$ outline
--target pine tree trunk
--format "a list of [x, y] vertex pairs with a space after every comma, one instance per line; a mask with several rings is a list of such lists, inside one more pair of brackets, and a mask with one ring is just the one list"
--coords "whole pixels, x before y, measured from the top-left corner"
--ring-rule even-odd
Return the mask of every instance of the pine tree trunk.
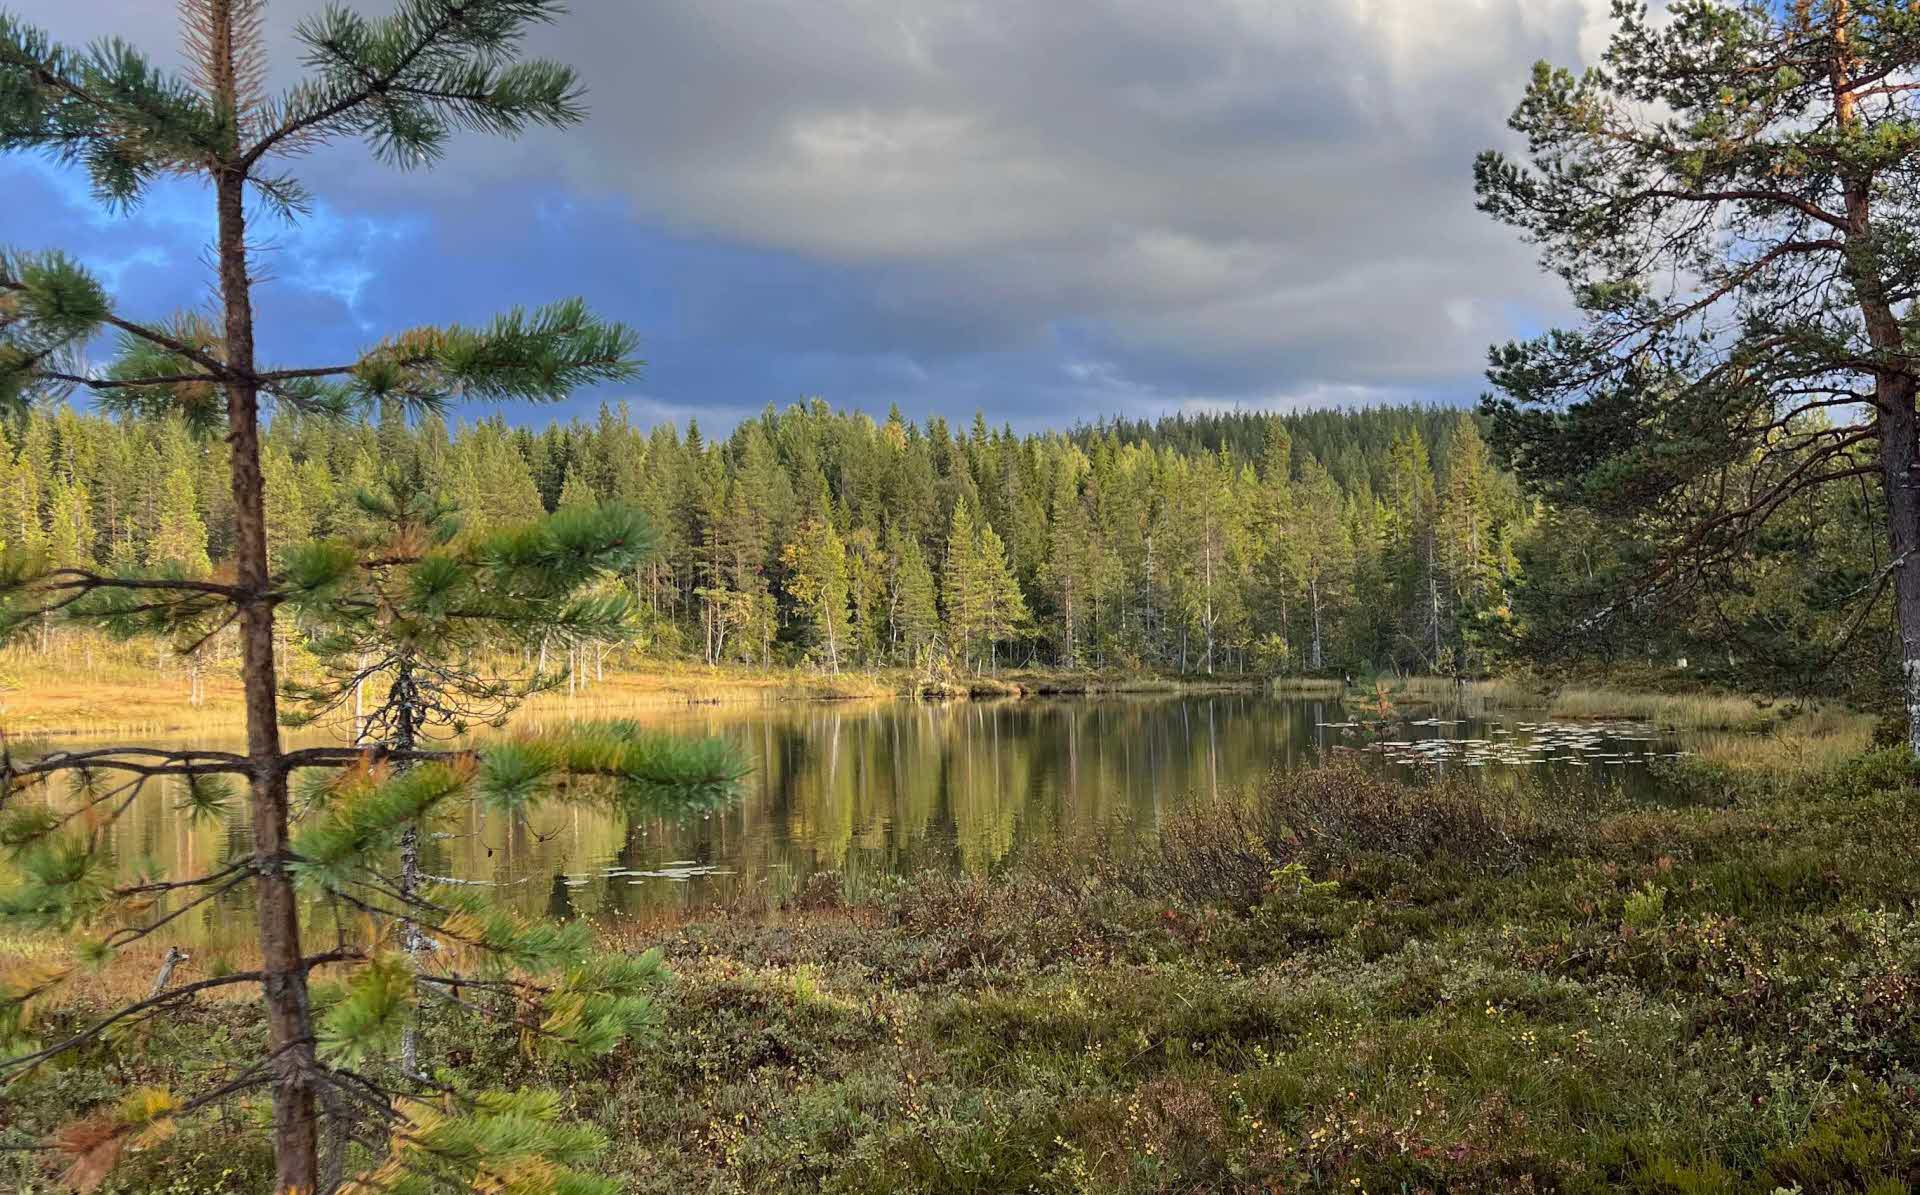
[[1889, 377], [1880, 382], [1881, 406], [1878, 416], [1883, 490], [1887, 508], [1893, 586], [1899, 638], [1902, 695], [1908, 723], [1908, 742], [1915, 755], [1920, 757], [1920, 420], [1916, 420], [1913, 379]]
[[[273, 604], [271, 600], [261, 469], [250, 284], [247, 259], [243, 169], [227, 166], [216, 175], [219, 281], [224, 312], [226, 364], [240, 379], [227, 385], [236, 582], [242, 593], [239, 616], [248, 752], [251, 768], [250, 815], [257, 880], [256, 902], [272, 1071], [277, 1191], [307, 1195], [318, 1188], [314, 1026], [302, 953], [297, 899], [288, 869], [288, 796], [277, 719]], [[232, 12], [223, 0], [215, 7], [215, 34], [226, 43], [215, 57], [223, 66], [216, 83], [222, 108], [233, 110]]]
[[[1909, 748], [1920, 756], [1920, 422], [1915, 412], [1916, 382], [1905, 348], [1905, 334], [1884, 278], [1861, 263], [1872, 261], [1872, 177], [1856, 175], [1844, 181], [1848, 249], [1860, 244], [1864, 252], [1848, 254], [1846, 273], [1853, 288], [1878, 365], [1874, 382], [1882, 484], [1886, 503], [1900, 653], [1901, 687], [1907, 716]], [[1835, 36], [1831, 68], [1836, 126], [1845, 131], [1856, 125], [1855, 98], [1847, 82], [1858, 74], [1858, 63], [1847, 42], [1854, 18], [1846, 0], [1835, 0], [1830, 15]]]

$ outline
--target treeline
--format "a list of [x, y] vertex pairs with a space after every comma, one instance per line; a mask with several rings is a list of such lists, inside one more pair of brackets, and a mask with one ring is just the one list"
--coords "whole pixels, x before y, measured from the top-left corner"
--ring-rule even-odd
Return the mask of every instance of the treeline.
[[[1245, 412], [1022, 436], [975, 421], [967, 430], [834, 411], [818, 401], [764, 414], [711, 441], [696, 426], [637, 428], [622, 409], [536, 432], [492, 419], [451, 427], [436, 418], [345, 423], [282, 416], [269, 428], [263, 457], [271, 538], [280, 545], [347, 532], [360, 516], [352, 494], [389, 476], [455, 501], [473, 530], [511, 523], [569, 505], [616, 500], [640, 505], [660, 538], [653, 561], [632, 578], [654, 651], [717, 662], [972, 670], [1018, 665], [1206, 671], [1445, 670], [1477, 666], [1517, 576], [1516, 542], [1533, 517], [1509, 478], [1492, 465], [1472, 416], [1454, 410], [1406, 407], [1277, 416]], [[225, 445], [176, 422], [117, 421], [59, 408], [27, 412], [0, 432], [0, 535], [70, 565], [213, 570], [232, 548]]]

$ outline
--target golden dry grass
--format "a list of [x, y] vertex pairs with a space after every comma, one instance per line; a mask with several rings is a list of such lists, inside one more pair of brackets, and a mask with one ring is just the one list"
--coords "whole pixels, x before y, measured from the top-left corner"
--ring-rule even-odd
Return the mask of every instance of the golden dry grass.
[[1668, 694], [1603, 688], [1572, 687], [1556, 691], [1546, 708], [1553, 717], [1567, 719], [1621, 718], [1652, 722], [1681, 729], [1702, 730], [1760, 730], [1769, 727], [1781, 717], [1783, 711], [1744, 696], [1713, 694]]
[[206, 678], [203, 704], [190, 706], [182, 677], [158, 673], [143, 680], [96, 679], [77, 676], [40, 676], [0, 693], [0, 727], [15, 735], [113, 735], [156, 737], [189, 733], [234, 733], [242, 717], [241, 688], [237, 678], [223, 676]]
[[1739, 769], [1804, 774], [1823, 771], [1866, 751], [1871, 745], [1875, 721], [1874, 716], [1835, 708], [1818, 708], [1786, 718], [1762, 732], [1713, 732], [1696, 736], [1689, 743], [1703, 759]]
[[1269, 691], [1278, 696], [1333, 697], [1341, 694], [1345, 688], [1341, 680], [1311, 678], [1275, 677], [1269, 682]]
[[[95, 966], [75, 960], [72, 937], [50, 931], [4, 931], [0, 933], [0, 984], [8, 972], [26, 968], [64, 971], [67, 977], [34, 1001], [42, 1012], [75, 1003], [90, 1007], [114, 1007], [147, 999], [170, 944], [158, 937], [133, 944], [114, 953], [106, 962]], [[190, 952], [189, 959], [175, 967], [169, 986], [200, 981], [225, 971], [245, 971], [258, 967], [258, 949], [250, 944], [213, 951]], [[257, 989], [243, 982], [207, 989], [198, 999], [238, 1002], [258, 998]]]

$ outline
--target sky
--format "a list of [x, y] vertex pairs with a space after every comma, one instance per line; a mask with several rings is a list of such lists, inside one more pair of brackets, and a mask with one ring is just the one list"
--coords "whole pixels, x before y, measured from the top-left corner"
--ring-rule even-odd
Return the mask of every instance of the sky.
[[[558, 412], [562, 418], [622, 399], [643, 423], [668, 418], [719, 429], [766, 406], [819, 395], [839, 407], [1039, 428], [1187, 410], [1317, 407], [1391, 401], [1470, 402], [1481, 392], [1486, 347], [1564, 318], [1564, 297], [1517, 236], [1474, 210], [1470, 167], [1478, 150], [1516, 147], [1504, 124], [1534, 62], [1591, 63], [1605, 42], [1607, 0], [574, 0], [572, 13], [528, 44], [579, 69], [592, 113], [582, 127], [509, 140], [463, 138], [433, 171], [395, 172], [348, 143], [295, 162], [321, 204], [300, 224], [259, 223], [261, 345], [278, 366], [345, 362], [389, 330], [426, 323], [480, 322], [498, 310], [576, 295], [639, 331], [646, 368], [640, 380], [583, 394]], [[162, 185], [130, 216], [100, 212], [80, 177], [38, 159], [0, 157], [0, 244], [69, 250], [103, 275], [123, 313], [139, 319], [211, 302], [209, 197], [189, 182]], [[176, 64], [173, 5], [157, 0], [0, 0], [2, 6], [72, 45], [115, 33]], [[318, 0], [269, 0], [269, 50], [276, 79], [295, 78], [298, 52], [286, 33]], [[518, 411], [509, 418], [544, 423], [554, 411]], [[358, 0], [370, 15], [388, 11], [388, 0]]]

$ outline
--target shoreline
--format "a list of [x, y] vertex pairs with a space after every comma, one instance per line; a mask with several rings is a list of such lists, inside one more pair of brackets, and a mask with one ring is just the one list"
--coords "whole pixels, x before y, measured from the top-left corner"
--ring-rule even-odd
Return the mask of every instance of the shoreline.
[[[904, 670], [844, 673], [839, 676], [670, 666], [614, 671], [570, 694], [563, 690], [540, 694], [526, 701], [514, 718], [538, 720], [558, 715], [714, 705], [755, 705], [872, 700], [962, 701], [1108, 695], [1176, 695], [1210, 692], [1266, 692], [1271, 680], [1259, 675], [1181, 677], [1147, 672], [1058, 672], [1022, 669], [970, 677], [927, 679]], [[0, 697], [0, 732], [27, 739], [68, 739], [113, 736], [152, 737], [230, 732], [241, 724], [239, 683], [222, 676], [205, 680], [206, 700], [198, 707], [184, 705], [169, 676], [80, 679], [51, 674], [46, 675], [28, 675]]]

